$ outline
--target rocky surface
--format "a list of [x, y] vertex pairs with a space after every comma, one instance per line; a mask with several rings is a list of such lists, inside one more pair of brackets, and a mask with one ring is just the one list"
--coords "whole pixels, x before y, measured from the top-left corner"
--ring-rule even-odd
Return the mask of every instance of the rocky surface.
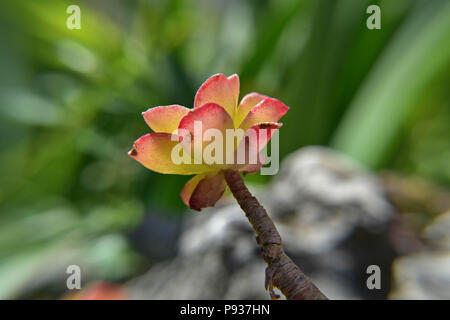
[[437, 216], [430, 224], [426, 226], [423, 232], [423, 238], [428, 247], [420, 252], [412, 254], [396, 259], [393, 265], [393, 289], [389, 296], [392, 299], [450, 299], [450, 211]]
[[[396, 213], [387, 199], [377, 178], [334, 150], [318, 147], [308, 147], [291, 154], [282, 164], [280, 173], [274, 177], [272, 183], [262, 192], [256, 192], [256, 196], [269, 212], [281, 234], [288, 254], [330, 299], [386, 298], [389, 290], [390, 267], [395, 254], [386, 237], [387, 227]], [[231, 198], [224, 205], [193, 214], [186, 219], [178, 243], [178, 254], [173, 258], [156, 264], [145, 274], [127, 284], [131, 297], [137, 299], [268, 299], [269, 295], [264, 289], [264, 273], [265, 265], [256, 246], [254, 232], [240, 209]], [[373, 264], [379, 265], [382, 272], [382, 289], [370, 290], [366, 287], [367, 267]]]

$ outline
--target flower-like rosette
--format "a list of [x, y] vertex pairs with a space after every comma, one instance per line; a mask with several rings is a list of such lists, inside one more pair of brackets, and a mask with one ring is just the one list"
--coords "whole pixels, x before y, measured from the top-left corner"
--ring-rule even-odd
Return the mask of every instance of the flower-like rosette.
[[146, 135], [137, 140], [128, 154], [150, 170], [167, 174], [196, 175], [186, 183], [181, 193], [182, 202], [196, 210], [214, 205], [221, 197], [226, 187], [222, 170], [233, 169], [248, 173], [257, 173], [265, 163], [265, 156], [261, 153], [275, 131], [281, 127], [279, 119], [290, 109], [278, 100], [256, 93], [246, 94], [238, 105], [239, 89], [239, 77], [235, 74], [227, 78], [222, 74], [216, 74], [204, 82], [197, 92], [194, 101], [194, 108], [190, 109], [179, 105], [160, 106], [149, 109], [143, 113], [144, 120], [154, 132]]

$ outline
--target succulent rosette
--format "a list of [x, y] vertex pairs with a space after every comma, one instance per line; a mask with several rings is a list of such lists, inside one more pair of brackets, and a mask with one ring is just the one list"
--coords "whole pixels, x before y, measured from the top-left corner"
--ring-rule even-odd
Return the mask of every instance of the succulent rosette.
[[[222, 74], [216, 74], [205, 81], [198, 90], [195, 96], [193, 109], [178, 105], [159, 106], [151, 108], [142, 113], [147, 124], [154, 132], [144, 135], [136, 141], [129, 155], [150, 170], [165, 174], [196, 175], [187, 182], [181, 192], [181, 198], [186, 205], [196, 210], [212, 206], [220, 199], [226, 188], [226, 184], [223, 174], [224, 170], [231, 169], [247, 173], [257, 173], [264, 164], [264, 158], [260, 152], [270, 139], [274, 131], [283, 125], [277, 121], [290, 109], [279, 100], [256, 93], [246, 94], [238, 104], [240, 83], [238, 75], [234, 74], [228, 77]], [[213, 151], [219, 161], [205, 161], [202, 155], [211, 148], [213, 140], [204, 136], [213, 129], [217, 133], [221, 133], [223, 138], [222, 143], [223, 149]], [[232, 137], [232, 156], [226, 146], [229, 139], [227, 133], [234, 132], [244, 132]], [[174, 154], [178, 154], [183, 153], [184, 159], [189, 161], [174, 161]], [[237, 161], [238, 150], [244, 150], [245, 158], [241, 161]], [[250, 156], [252, 152], [257, 154], [256, 160]]]

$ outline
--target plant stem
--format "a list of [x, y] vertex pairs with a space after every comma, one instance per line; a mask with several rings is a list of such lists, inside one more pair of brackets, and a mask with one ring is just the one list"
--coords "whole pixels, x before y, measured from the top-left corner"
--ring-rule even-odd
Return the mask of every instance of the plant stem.
[[280, 297], [274, 291], [274, 287], [278, 287], [288, 300], [323, 300], [328, 299], [305, 275], [300, 269], [286, 254], [282, 246], [282, 240], [273, 222], [263, 207], [258, 201], [248, 190], [239, 172], [234, 170], [228, 170], [224, 172], [225, 179], [232, 193], [251, 224], [257, 236], [257, 243], [262, 249], [262, 257], [267, 264], [265, 280], [265, 287], [270, 293], [271, 299], [276, 299]]

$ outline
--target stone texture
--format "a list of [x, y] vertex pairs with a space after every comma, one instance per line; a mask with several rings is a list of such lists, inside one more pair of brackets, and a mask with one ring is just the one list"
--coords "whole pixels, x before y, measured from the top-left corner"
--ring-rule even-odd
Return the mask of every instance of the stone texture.
[[[386, 226], [395, 213], [388, 201], [377, 178], [347, 158], [333, 150], [320, 147], [308, 147], [291, 154], [281, 165], [281, 171], [263, 191], [255, 193], [273, 219], [282, 236], [287, 253], [318, 286], [326, 294], [332, 299], [385, 298], [389, 289], [389, 268], [395, 255], [385, 238]], [[178, 254], [174, 258], [155, 265], [144, 275], [128, 283], [128, 289], [134, 299], [268, 299], [269, 295], [264, 289], [264, 273], [265, 265], [260, 256], [253, 231], [244, 214], [231, 197], [222, 206], [194, 213], [185, 220], [178, 245]], [[381, 290], [369, 291], [366, 286], [366, 267], [377, 263], [386, 274]]]

